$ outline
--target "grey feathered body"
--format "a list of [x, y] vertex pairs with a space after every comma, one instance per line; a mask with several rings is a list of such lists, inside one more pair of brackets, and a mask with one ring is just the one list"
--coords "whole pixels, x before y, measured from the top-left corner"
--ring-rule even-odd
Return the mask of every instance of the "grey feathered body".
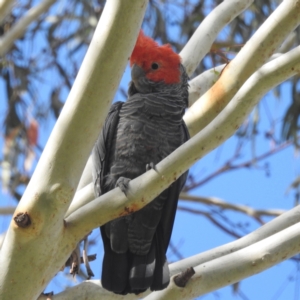
[[[188, 100], [188, 90], [187, 77], [182, 66], [182, 81], [178, 84], [166, 85], [160, 82], [152, 86], [151, 92], [139, 93], [132, 82], [129, 89], [129, 98], [124, 104], [120, 103], [114, 104], [109, 114], [106, 125], [95, 146], [93, 155], [95, 163], [95, 189], [97, 195], [110, 190], [116, 186], [117, 180], [121, 177], [133, 179], [146, 172], [146, 165], [152, 163], [156, 164], [166, 157], [188, 139], [188, 134], [182, 119]], [[170, 239], [179, 194], [184, 184], [187, 174], [183, 174], [175, 183], [142, 209], [130, 215], [116, 219], [102, 226], [101, 230], [105, 251], [102, 276], [102, 284], [108, 289], [118, 293], [125, 294], [129, 292], [139, 293], [150, 287], [154, 290], [165, 288], [169, 281], [169, 275], [165, 255]]]

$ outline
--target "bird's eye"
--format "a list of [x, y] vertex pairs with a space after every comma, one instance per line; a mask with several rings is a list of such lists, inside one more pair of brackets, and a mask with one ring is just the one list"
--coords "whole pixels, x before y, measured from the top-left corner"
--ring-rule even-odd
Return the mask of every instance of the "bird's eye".
[[154, 62], [155, 63], [152, 63], [151, 67], [153, 70], [157, 70], [159, 67], [159, 65], [158, 64]]

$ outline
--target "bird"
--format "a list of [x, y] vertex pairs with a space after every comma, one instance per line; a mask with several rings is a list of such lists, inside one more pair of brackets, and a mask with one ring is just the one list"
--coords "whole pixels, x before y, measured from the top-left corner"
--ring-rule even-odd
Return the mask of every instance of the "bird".
[[[130, 58], [131, 74], [131, 79], [128, 90], [128, 99], [124, 102], [118, 101], [111, 106], [100, 134], [92, 150], [94, 191], [96, 198], [118, 186], [125, 194], [130, 181], [151, 169], [156, 170], [156, 165], [181, 145], [189, 139], [188, 130], [183, 120], [183, 116], [188, 104], [188, 76], [179, 56], [169, 44], [160, 45], [141, 30]], [[104, 288], [117, 294], [125, 295], [129, 293], [139, 294], [150, 288], [152, 291], [164, 289], [169, 285], [170, 277], [166, 254], [173, 227], [179, 195], [187, 179], [188, 170], [152, 201], [140, 210], [128, 215], [120, 217], [105, 224], [100, 227], [104, 250], [101, 281]]]

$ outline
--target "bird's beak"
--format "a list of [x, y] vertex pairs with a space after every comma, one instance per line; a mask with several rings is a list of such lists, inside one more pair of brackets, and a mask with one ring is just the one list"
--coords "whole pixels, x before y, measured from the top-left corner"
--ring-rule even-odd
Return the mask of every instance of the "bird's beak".
[[145, 76], [145, 72], [144, 71], [141, 67], [136, 64], [133, 64], [132, 68], [131, 69], [131, 77], [133, 82], [135, 82], [140, 78]]

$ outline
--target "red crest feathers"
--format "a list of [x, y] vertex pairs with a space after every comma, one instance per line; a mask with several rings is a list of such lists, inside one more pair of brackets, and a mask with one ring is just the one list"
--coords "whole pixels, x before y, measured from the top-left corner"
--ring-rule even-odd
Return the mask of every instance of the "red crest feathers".
[[[130, 66], [136, 64], [140, 66], [145, 72], [147, 78], [151, 80], [156, 82], [163, 81], [167, 84], [171, 84], [180, 82], [180, 56], [172, 50], [171, 46], [168, 44], [160, 46], [152, 38], [145, 36], [141, 29], [135, 47], [130, 58]], [[158, 68], [153, 69], [153, 64], [157, 64]]]

